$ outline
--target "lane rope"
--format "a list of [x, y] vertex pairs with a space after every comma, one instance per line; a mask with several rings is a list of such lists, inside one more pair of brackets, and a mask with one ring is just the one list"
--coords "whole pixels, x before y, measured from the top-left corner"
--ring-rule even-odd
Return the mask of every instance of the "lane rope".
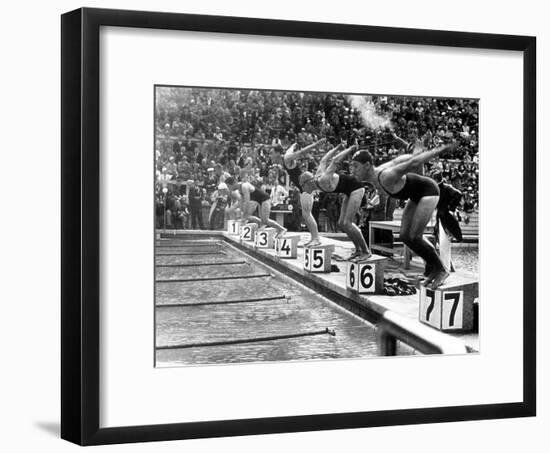
[[165, 350], [184, 349], [200, 347], [220, 346], [242, 344], [278, 340], [327, 334], [332, 336], [336, 336], [335, 330], [327, 327], [323, 330], [282, 335], [277, 335], [265, 337], [259, 337], [242, 339], [211, 342], [192, 343], [171, 345], [156, 346], [156, 350]]
[[161, 304], [157, 304], [155, 308], [185, 307], [192, 307], [214, 305], [219, 305], [234, 304], [245, 303], [258, 302], [278, 300], [285, 299], [290, 300], [290, 298], [284, 295], [275, 296], [259, 298], [245, 299], [241, 299], [218, 301], [197, 302], [191, 303], [181, 303]]
[[175, 282], [179, 283], [186, 282], [212, 281], [219, 280], [226, 280], [245, 279], [256, 278], [269, 277], [273, 277], [273, 274], [265, 273], [266, 274], [242, 275], [235, 276], [215, 277], [207, 277], [187, 279], [170, 279], [156, 280], [156, 283], [171, 283]]

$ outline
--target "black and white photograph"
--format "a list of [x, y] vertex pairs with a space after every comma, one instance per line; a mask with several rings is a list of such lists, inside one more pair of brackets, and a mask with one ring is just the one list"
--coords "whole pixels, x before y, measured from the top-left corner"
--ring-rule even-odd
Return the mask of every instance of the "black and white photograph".
[[154, 85], [154, 113], [155, 367], [266, 362], [369, 358], [431, 354], [479, 354], [479, 235], [480, 127], [480, 99], [388, 94], [313, 92], [237, 88]]

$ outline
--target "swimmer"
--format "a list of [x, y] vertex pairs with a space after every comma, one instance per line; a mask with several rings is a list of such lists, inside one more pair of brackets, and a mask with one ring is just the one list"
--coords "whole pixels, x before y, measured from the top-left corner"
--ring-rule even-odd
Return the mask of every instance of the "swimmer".
[[328, 152], [322, 159], [315, 175], [309, 172], [304, 172], [300, 177], [300, 183], [303, 188], [304, 192], [311, 193], [316, 190], [319, 190], [326, 193], [333, 193], [344, 194], [344, 199], [341, 208], [338, 225], [348, 236], [355, 246], [355, 251], [348, 259], [352, 261], [364, 261], [371, 257], [372, 255], [360, 230], [353, 221], [360, 207], [365, 191], [364, 184], [352, 176], [338, 173], [337, 172], [339, 165], [347, 155], [356, 149], [356, 144], [350, 147], [341, 151], [342, 144], [340, 144]]
[[300, 190], [300, 202], [302, 217], [311, 235], [311, 240], [305, 244], [305, 248], [321, 244], [319, 236], [318, 226], [312, 214], [312, 209], [314, 200], [312, 194], [303, 191], [300, 182], [300, 177], [302, 172], [298, 164], [297, 160], [306, 157], [309, 152], [326, 141], [324, 138], [314, 143], [299, 150], [296, 150], [297, 143], [292, 144], [285, 152], [281, 144], [273, 145], [271, 153], [271, 159], [274, 164], [281, 165], [287, 173], [291, 182]]
[[430, 150], [410, 155], [402, 155], [378, 167], [374, 166], [372, 155], [366, 150], [359, 150], [352, 157], [350, 172], [359, 180], [380, 186], [389, 195], [398, 199], [407, 201], [403, 214], [400, 233], [400, 239], [414, 252], [424, 259], [428, 276], [424, 283], [429, 289], [434, 289], [442, 285], [449, 275], [433, 245], [423, 237], [423, 233], [438, 203], [440, 194], [438, 186], [433, 179], [411, 172], [411, 169], [417, 168], [443, 152], [455, 150], [457, 145], [453, 143]]
[[[273, 220], [269, 218], [271, 209], [270, 196], [265, 192], [259, 189], [247, 182], [243, 182], [237, 183], [234, 177], [229, 177], [225, 179], [225, 184], [234, 202], [227, 211], [230, 214], [235, 211], [238, 206], [242, 214], [242, 219], [245, 223], [249, 221], [256, 224], [260, 227], [274, 227], [277, 231], [276, 238], [282, 238], [287, 231], [285, 228]], [[259, 218], [252, 215], [257, 208], [259, 212]]]

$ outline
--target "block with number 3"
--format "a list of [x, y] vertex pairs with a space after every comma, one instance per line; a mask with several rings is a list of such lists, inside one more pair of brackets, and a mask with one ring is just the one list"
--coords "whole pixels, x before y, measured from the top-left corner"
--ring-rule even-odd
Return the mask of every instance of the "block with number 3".
[[257, 232], [256, 234], [255, 247], [260, 248], [269, 249], [274, 248], [274, 244], [276, 232], [275, 228], [266, 228]]

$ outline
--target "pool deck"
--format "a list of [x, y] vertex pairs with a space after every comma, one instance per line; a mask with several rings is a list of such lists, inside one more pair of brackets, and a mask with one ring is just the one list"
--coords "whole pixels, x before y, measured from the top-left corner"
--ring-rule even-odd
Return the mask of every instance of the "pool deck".
[[[160, 237], [168, 239], [179, 234], [190, 234], [199, 236], [219, 236], [224, 238], [231, 244], [248, 250], [268, 263], [273, 262], [291, 271], [294, 275], [298, 275], [314, 284], [332, 291], [351, 300], [370, 311], [381, 314], [388, 310], [396, 313], [412, 321], [425, 326], [418, 320], [419, 310], [419, 294], [396, 296], [378, 295], [359, 295], [346, 288], [346, 275], [348, 262], [332, 258], [332, 264], [338, 267], [338, 272], [322, 273], [311, 273], [303, 270], [304, 250], [302, 244], [310, 239], [310, 235], [306, 233], [287, 233], [293, 236], [297, 235], [301, 236], [297, 259], [284, 259], [277, 257], [275, 249], [261, 249], [254, 246], [253, 242], [241, 241], [238, 236], [217, 231], [175, 230], [164, 232], [159, 230]], [[322, 237], [322, 245], [334, 245], [334, 255], [345, 257], [349, 255], [354, 247], [352, 243], [333, 239], [328, 237]], [[472, 351], [480, 351], [479, 337], [478, 333], [448, 333], [446, 334], [459, 340]], [[403, 276], [409, 274], [414, 274], [414, 270], [406, 270], [399, 268], [393, 260], [387, 273]], [[449, 277], [449, 281], [471, 280], [475, 276], [466, 272], [455, 272]]]

